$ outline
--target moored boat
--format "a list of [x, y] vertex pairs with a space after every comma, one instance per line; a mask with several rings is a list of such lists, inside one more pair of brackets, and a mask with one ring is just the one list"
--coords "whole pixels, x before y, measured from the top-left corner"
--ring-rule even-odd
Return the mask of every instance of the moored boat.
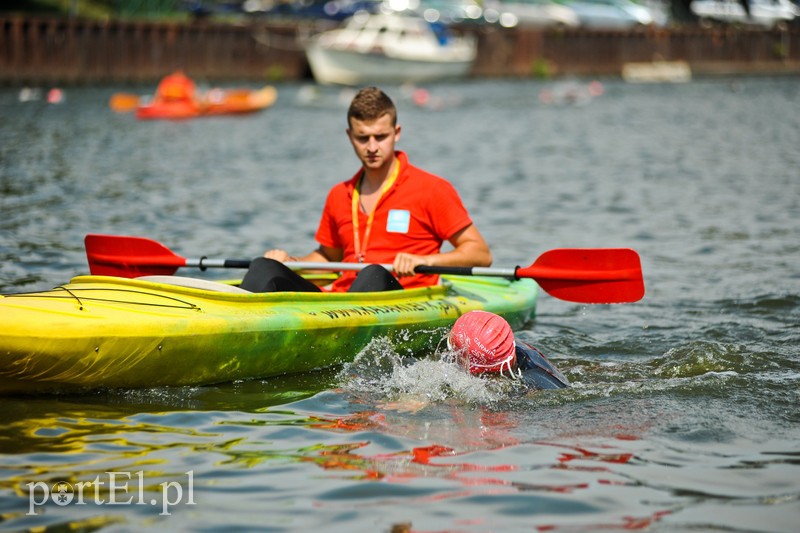
[[621, 73], [624, 80], [630, 83], [685, 83], [691, 81], [692, 78], [690, 65], [684, 61], [654, 61], [652, 62], [630, 62], [624, 64]]
[[0, 296], [0, 321], [5, 325], [0, 335], [0, 393], [82, 390], [96, 388], [134, 388], [199, 385], [267, 377], [325, 368], [349, 361], [373, 339], [386, 337], [400, 354], [430, 353], [438, 347], [444, 331], [462, 314], [473, 309], [484, 309], [503, 315], [515, 329], [534, 317], [539, 286], [532, 279], [513, 280], [472, 276], [443, 276], [441, 286], [379, 293], [249, 293], [232, 284], [172, 276], [155, 276], [130, 279], [107, 276], [80, 276], [50, 291]]
[[449, 34], [444, 27], [435, 27], [421, 17], [409, 14], [371, 14], [364, 12], [354, 15], [343, 27], [324, 32], [312, 38], [306, 46], [306, 55], [313, 75], [317, 82], [324, 84], [357, 85], [368, 83], [390, 83], [423, 82], [468, 76], [476, 56], [476, 44], [474, 40]]

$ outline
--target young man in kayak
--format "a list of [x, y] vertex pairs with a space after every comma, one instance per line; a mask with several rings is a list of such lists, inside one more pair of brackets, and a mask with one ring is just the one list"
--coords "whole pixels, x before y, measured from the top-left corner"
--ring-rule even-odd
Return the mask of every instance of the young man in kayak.
[[527, 344], [516, 342], [513, 332], [506, 320], [496, 314], [484, 311], [470, 311], [459, 317], [449, 332], [447, 340], [449, 348], [456, 352], [459, 364], [467, 369], [474, 375], [499, 375], [522, 380], [528, 387], [540, 389], [553, 389], [569, 387], [569, 381], [535, 348]]
[[[320, 247], [303, 257], [295, 257], [280, 249], [271, 250], [252, 262], [241, 287], [254, 292], [283, 291], [319, 291], [318, 287], [295, 273], [283, 264], [290, 261], [327, 262], [358, 262], [372, 265], [357, 273], [346, 271], [329, 287], [333, 291], [359, 292], [377, 290], [388, 290], [435, 285], [439, 276], [414, 273], [417, 266], [490, 266], [492, 259], [488, 245], [474, 224], [454, 187], [447, 181], [410, 164], [404, 152], [394, 150], [402, 129], [397, 123], [397, 111], [391, 99], [379, 88], [369, 87], [358, 91], [347, 112], [348, 127], [346, 132], [362, 168], [350, 179], [334, 186], [329, 192], [315, 237]], [[453, 250], [442, 253], [440, 248], [445, 240], [453, 246]], [[391, 264], [394, 276], [384, 269], [379, 264]]]

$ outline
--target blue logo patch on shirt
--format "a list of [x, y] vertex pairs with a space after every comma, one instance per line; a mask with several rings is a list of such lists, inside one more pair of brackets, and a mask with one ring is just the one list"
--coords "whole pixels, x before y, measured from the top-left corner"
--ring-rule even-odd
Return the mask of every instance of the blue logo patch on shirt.
[[386, 230], [387, 232], [396, 233], [407, 233], [410, 225], [410, 211], [406, 210], [391, 209], [388, 214]]

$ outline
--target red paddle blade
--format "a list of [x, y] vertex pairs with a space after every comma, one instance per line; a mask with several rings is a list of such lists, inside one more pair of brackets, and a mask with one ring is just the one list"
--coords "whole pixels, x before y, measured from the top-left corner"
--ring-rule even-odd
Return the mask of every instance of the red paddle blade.
[[142, 237], [89, 234], [85, 238], [85, 245], [90, 272], [95, 275], [102, 275], [133, 278], [145, 275], [173, 275], [178, 268], [186, 264], [186, 259], [177, 255], [158, 242]]
[[517, 269], [517, 277], [534, 278], [543, 290], [557, 298], [568, 301], [583, 303], [605, 304], [634, 302], [639, 300], [644, 296], [645, 290], [640, 260], [636, 251], [629, 249], [556, 249], [545, 252], [530, 267]]

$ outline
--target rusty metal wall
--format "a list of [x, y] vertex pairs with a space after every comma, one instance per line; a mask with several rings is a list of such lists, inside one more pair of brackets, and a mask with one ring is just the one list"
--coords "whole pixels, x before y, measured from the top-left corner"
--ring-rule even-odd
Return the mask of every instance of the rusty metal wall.
[[[302, 40], [322, 28], [311, 25], [270, 25], [264, 22], [245, 25], [218, 24], [207, 22], [187, 24], [55, 19], [0, 18], [0, 84], [46, 84], [151, 83], [176, 68], [182, 68], [195, 78], [207, 80], [299, 80], [310, 76], [302, 48]], [[760, 30], [730, 27], [726, 28], [644, 29], [624, 32], [573, 30], [542, 31], [488, 27], [459, 29], [476, 34], [480, 49], [472, 74], [477, 77], [514, 77], [584, 75], [598, 76], [619, 75], [624, 63], [658, 60], [680, 60], [688, 62], [695, 73], [781, 73], [800, 74], [800, 26], [796, 25], [786, 30]]]
[[629, 62], [672, 61], [686, 61], [696, 74], [743, 73], [777, 73], [800, 74], [800, 27], [794, 26], [787, 30], [764, 30], [729, 27], [712, 28], [638, 29], [624, 32], [616, 31], [558, 30], [543, 32], [515, 30], [511, 31], [491, 30], [479, 32], [479, 56], [473, 72], [476, 76], [524, 76], [541, 75], [560, 76], [564, 75], [595, 76], [619, 75], [624, 64]]
[[[180, 67], [195, 77], [210, 80], [243, 79], [264, 80], [268, 78], [298, 79], [305, 76], [307, 68], [302, 50], [281, 50], [258, 43], [252, 27], [217, 24], [182, 24], [139, 22], [101, 22], [59, 19], [0, 19], [0, 83], [33, 83], [56, 82], [70, 84], [151, 82]], [[293, 41], [297, 30], [293, 27], [273, 27], [269, 32], [276, 38]]]

